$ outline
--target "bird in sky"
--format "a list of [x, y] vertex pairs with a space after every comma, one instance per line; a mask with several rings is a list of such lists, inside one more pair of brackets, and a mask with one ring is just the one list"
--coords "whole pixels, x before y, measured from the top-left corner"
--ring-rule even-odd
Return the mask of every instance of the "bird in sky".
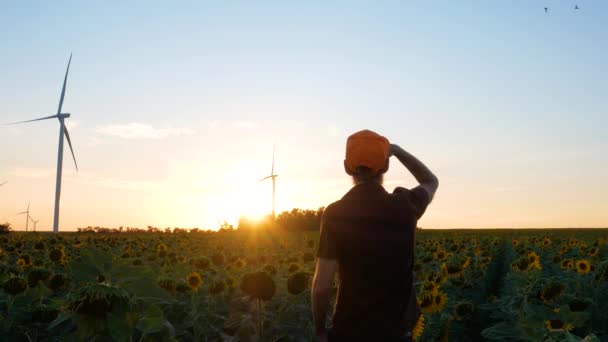
[[579, 6], [577, 5], [575, 5], [574, 9], [577, 10], [579, 10]]
[[546, 13], [548, 13], [549, 8], [548, 7], [544, 7], [545, 14]]

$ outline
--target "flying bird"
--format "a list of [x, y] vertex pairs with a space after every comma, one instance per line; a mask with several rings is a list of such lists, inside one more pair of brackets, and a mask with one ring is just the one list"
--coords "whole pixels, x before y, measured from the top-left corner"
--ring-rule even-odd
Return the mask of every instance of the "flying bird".
[[549, 8], [548, 7], [544, 7], [545, 14], [546, 13], [548, 13]]
[[577, 5], [575, 5], [574, 9], [577, 10], [579, 10], [579, 6]]

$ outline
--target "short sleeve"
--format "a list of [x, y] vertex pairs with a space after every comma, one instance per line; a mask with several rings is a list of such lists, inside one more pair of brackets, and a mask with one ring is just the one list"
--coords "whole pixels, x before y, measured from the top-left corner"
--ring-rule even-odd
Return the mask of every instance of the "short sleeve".
[[411, 207], [417, 219], [421, 218], [425, 212], [430, 202], [430, 199], [428, 193], [424, 188], [420, 187], [416, 187], [410, 190], [402, 187], [396, 187], [393, 193], [401, 197], [402, 196], [407, 199], [407, 201]]
[[334, 260], [338, 258], [338, 251], [336, 238], [330, 220], [328, 220], [327, 209], [323, 214], [321, 219], [320, 232], [320, 236], [319, 247], [317, 253], [317, 258], [330, 259]]

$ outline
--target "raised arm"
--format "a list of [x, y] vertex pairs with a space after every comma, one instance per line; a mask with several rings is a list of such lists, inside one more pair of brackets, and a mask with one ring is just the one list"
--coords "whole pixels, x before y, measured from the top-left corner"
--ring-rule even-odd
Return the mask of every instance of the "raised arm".
[[420, 185], [417, 187], [423, 188], [429, 194], [429, 199], [431, 201], [438, 187], [439, 182], [437, 177], [419, 160], [396, 144], [391, 144], [390, 155], [395, 156], [413, 175]]

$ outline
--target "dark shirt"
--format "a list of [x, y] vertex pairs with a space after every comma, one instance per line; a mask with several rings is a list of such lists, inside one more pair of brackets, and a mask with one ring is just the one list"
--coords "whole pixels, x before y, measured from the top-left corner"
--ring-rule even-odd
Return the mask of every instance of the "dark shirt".
[[353, 187], [343, 198], [327, 207], [322, 218], [318, 258], [338, 260], [339, 285], [336, 305], [333, 316], [331, 330], [333, 334], [358, 340], [376, 340], [381, 336], [388, 339], [403, 336], [410, 332], [420, 313], [416, 298], [413, 275], [415, 232], [417, 221], [424, 213], [430, 201], [427, 191], [421, 188], [410, 190], [397, 187], [391, 195], [379, 183], [365, 183]]

